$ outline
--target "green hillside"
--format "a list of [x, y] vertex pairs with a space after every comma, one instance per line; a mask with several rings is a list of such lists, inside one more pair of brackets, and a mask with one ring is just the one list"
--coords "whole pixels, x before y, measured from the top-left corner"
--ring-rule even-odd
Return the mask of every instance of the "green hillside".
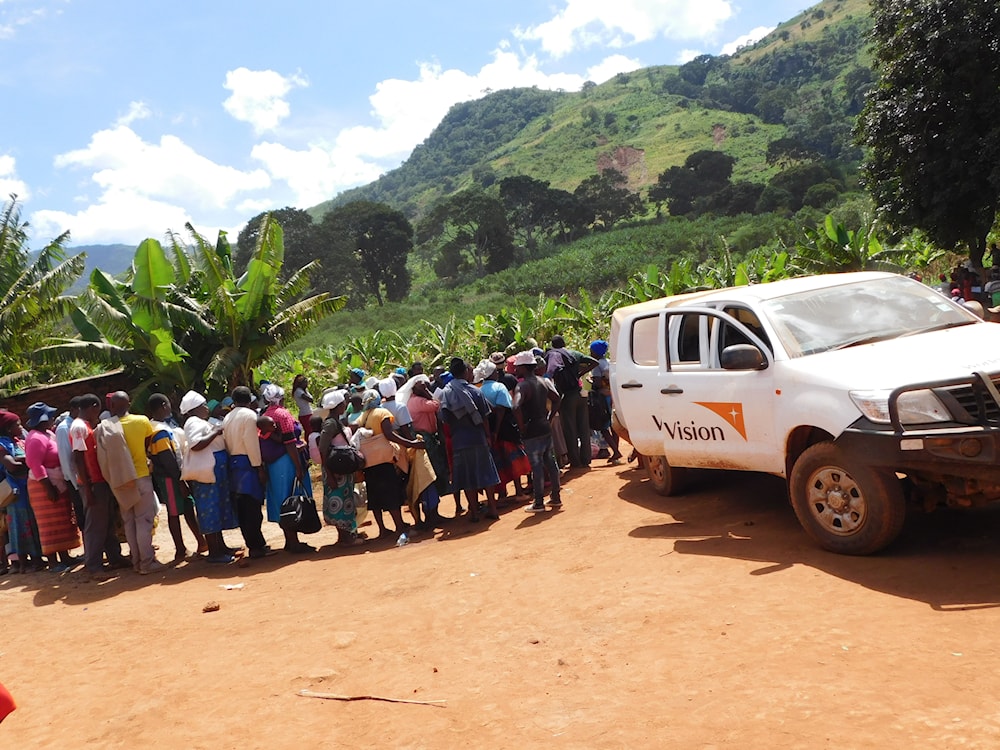
[[642, 191], [655, 183], [659, 174], [698, 150], [713, 149], [736, 157], [733, 179], [766, 182], [778, 169], [767, 161], [768, 144], [783, 137], [795, 137], [822, 156], [854, 170], [860, 154], [854, 147], [851, 133], [864, 91], [872, 79], [865, 47], [870, 21], [867, 0], [826, 0], [780, 26], [762, 41], [730, 57], [704, 56], [682, 66], [655, 66], [620, 75], [600, 85], [586, 84], [582, 91], [570, 93], [523, 89], [497, 91], [477, 100], [455, 105], [425, 142], [416, 147], [406, 162], [368, 185], [350, 190], [308, 210], [317, 219], [332, 207], [361, 199], [386, 203], [415, 219], [444, 197], [475, 183], [487, 188], [506, 176], [525, 175], [548, 181], [552, 187], [572, 191], [587, 177], [610, 167], [625, 173], [631, 190]]

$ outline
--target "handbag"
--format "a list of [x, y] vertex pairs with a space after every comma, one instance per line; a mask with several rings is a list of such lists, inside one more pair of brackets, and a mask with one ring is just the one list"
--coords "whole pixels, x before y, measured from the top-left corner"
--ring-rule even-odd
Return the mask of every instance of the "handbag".
[[[365, 462], [365, 456], [359, 448], [349, 442], [346, 446], [331, 445], [329, 452], [324, 462], [326, 470], [329, 474], [340, 476], [346, 476], [354, 474], [364, 468]], [[340, 434], [344, 434], [343, 429], [338, 423]]]
[[17, 495], [13, 486], [9, 479], [5, 477], [0, 483], [0, 508], [5, 508], [9, 505], [13, 504], [17, 498]]
[[296, 481], [292, 489], [293, 494], [284, 499], [280, 507], [279, 526], [284, 530], [307, 534], [317, 533], [322, 527], [314, 499], [306, 494], [300, 482]]

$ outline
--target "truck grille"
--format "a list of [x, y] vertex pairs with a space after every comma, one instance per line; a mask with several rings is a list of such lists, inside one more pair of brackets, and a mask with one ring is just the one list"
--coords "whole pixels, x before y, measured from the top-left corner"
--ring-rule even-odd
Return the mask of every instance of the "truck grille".
[[[968, 422], [982, 424], [1000, 424], [1000, 406], [993, 400], [988, 391], [980, 385], [970, 385], [950, 387], [942, 389], [955, 400], [960, 407], [968, 414]], [[1000, 388], [1000, 375], [990, 375], [991, 379], [994, 385]], [[960, 418], [961, 414], [954, 414]], [[964, 418], [959, 421], [966, 421]]]

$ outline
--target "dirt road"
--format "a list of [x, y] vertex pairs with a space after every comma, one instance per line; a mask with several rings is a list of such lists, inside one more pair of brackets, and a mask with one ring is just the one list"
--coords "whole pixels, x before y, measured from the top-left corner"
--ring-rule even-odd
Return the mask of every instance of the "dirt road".
[[[976, 513], [944, 513], [910, 520], [899, 542], [883, 555], [869, 558], [838, 557], [814, 548], [798, 528], [779, 480], [755, 475], [706, 472], [682, 498], [659, 498], [630, 467], [600, 467], [568, 478], [564, 511], [535, 516], [508, 507], [499, 521], [471, 524], [461, 518], [398, 549], [392, 538], [347, 551], [327, 546], [306, 560], [281, 553], [245, 568], [212, 566], [199, 560], [145, 579], [131, 574], [100, 585], [83, 582], [80, 573], [0, 577], [0, 677], [21, 705], [0, 728], [2, 748], [299, 748], [323, 741], [325, 747], [614, 748], [884, 748], [888, 746], [994, 748], [1000, 745], [1000, 608], [1000, 508]], [[345, 702], [299, 697], [299, 690], [443, 702], [416, 706], [367, 700]], [[330, 546], [336, 533], [325, 529], [311, 541]], [[161, 558], [170, 557], [170, 541], [161, 537]], [[201, 612], [211, 599], [222, 605], [217, 612]]]

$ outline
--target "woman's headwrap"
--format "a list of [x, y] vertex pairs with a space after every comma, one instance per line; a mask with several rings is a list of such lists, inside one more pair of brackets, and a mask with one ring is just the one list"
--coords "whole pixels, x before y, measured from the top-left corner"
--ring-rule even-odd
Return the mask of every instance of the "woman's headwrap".
[[261, 396], [268, 405], [278, 404], [284, 397], [284, 390], [276, 384], [272, 383], [269, 383], [264, 386], [261, 392]]
[[395, 396], [397, 392], [397, 387], [396, 382], [392, 377], [378, 381], [377, 385], [377, 389], [381, 396], [382, 397], [387, 399]]
[[411, 378], [402, 386], [398, 390], [396, 394], [396, 402], [401, 405], [405, 406], [413, 394], [413, 388], [419, 381], [429, 385], [431, 380], [426, 374], [420, 374]]
[[590, 343], [590, 351], [592, 355], [598, 358], [603, 358], [607, 353], [609, 346], [608, 342], [604, 340], [596, 340]]
[[0, 432], [5, 433], [13, 427], [13, 426], [21, 420], [18, 415], [6, 409], [0, 409]]
[[366, 389], [362, 394], [362, 410], [367, 411], [377, 407], [381, 401], [381, 397], [378, 391], [370, 389]]
[[198, 407], [207, 403], [204, 396], [190, 389], [183, 397], [180, 402], [179, 409], [182, 415], [186, 415]]
[[364, 381], [366, 374], [364, 370], [356, 367], [351, 369], [350, 373], [356, 376], [360, 382]]

